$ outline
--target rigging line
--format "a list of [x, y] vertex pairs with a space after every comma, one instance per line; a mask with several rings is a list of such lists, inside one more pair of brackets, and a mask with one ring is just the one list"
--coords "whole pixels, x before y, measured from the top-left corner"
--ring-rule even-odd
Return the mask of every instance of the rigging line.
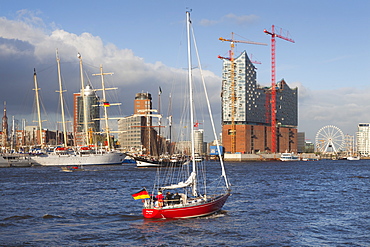
[[[221, 158], [221, 153], [217, 136], [214, 122], [212, 112], [212, 110], [210, 106], [210, 103], [207, 91], [203, 73], [202, 71], [200, 59], [198, 52], [197, 46], [196, 44], [195, 35], [193, 34], [194, 45], [196, 52], [197, 57], [200, 71], [201, 75], [204, 92], [206, 99], [209, 113], [212, 127], [215, 140], [216, 140], [217, 148], [219, 155], [220, 162], [222, 170], [222, 174], [224, 177], [227, 189], [228, 187], [229, 189], [229, 184], [228, 180], [226, 176], [226, 173], [222, 157]], [[191, 29], [192, 31], [193, 33], [193, 29]]]

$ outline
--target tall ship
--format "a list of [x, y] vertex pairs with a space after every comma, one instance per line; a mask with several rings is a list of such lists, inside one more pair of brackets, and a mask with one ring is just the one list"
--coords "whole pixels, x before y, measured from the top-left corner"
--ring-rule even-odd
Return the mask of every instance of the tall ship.
[[[87, 122], [89, 121], [88, 116], [89, 111], [87, 110], [88, 106], [88, 93], [93, 90], [84, 84], [83, 73], [82, 59], [80, 54], [77, 55], [80, 61], [81, 87], [81, 104], [83, 111], [83, 123], [82, 125], [84, 128], [82, 132], [83, 140], [84, 144], [79, 147], [69, 147], [67, 140], [67, 132], [64, 111], [63, 89], [61, 77], [59, 56], [57, 51], [56, 56], [58, 70], [59, 88], [63, 130], [64, 136], [64, 142], [63, 146], [56, 147], [51, 150], [45, 148], [40, 137], [40, 143], [42, 151], [30, 157], [36, 164], [44, 166], [92, 165], [106, 165], [121, 164], [126, 155], [111, 148], [110, 134], [111, 132], [108, 125], [108, 115], [106, 107], [103, 107], [104, 113], [106, 141], [106, 146], [102, 147], [89, 143], [90, 135]], [[34, 72], [34, 80], [36, 96], [36, 102], [38, 121], [38, 127], [40, 131], [39, 135], [42, 137], [42, 130], [40, 108], [36, 70]], [[102, 80], [102, 88], [103, 96], [101, 102], [97, 102], [99, 106], [105, 106], [108, 104], [106, 100], [105, 90], [104, 75], [103, 70], [101, 65], [100, 70], [100, 74], [95, 74], [101, 76]]]

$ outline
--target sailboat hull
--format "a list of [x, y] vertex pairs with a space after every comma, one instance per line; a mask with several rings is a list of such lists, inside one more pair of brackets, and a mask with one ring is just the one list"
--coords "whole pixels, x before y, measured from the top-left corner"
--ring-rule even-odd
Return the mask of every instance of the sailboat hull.
[[209, 202], [205, 202], [205, 203], [192, 206], [188, 203], [186, 206], [182, 206], [178, 207], [175, 206], [171, 208], [161, 208], [157, 207], [148, 209], [149, 208], [143, 208], [143, 216], [146, 218], [186, 218], [199, 217], [209, 215], [221, 210], [224, 204], [230, 195], [230, 193], [227, 193], [220, 196]]

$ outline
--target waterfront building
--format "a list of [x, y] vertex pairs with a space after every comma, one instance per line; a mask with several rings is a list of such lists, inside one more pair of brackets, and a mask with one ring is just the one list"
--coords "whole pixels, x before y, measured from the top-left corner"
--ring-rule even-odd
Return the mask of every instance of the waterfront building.
[[297, 152], [300, 153], [305, 153], [305, 132], [298, 132], [297, 135]]
[[[100, 131], [100, 117], [99, 98], [96, 94], [94, 90], [88, 85], [84, 90], [85, 97], [84, 97], [86, 101], [87, 127], [89, 133], [89, 137], [92, 141], [92, 134]], [[85, 129], [84, 108], [83, 97], [81, 96], [82, 92], [78, 93], [74, 93], [74, 131], [77, 145], [84, 145], [87, 143], [85, 139], [86, 134]], [[91, 143], [90, 139], [88, 143]]]
[[121, 145], [121, 149], [127, 152], [136, 152], [144, 154], [158, 156], [161, 152], [159, 143], [163, 141], [161, 137], [158, 136], [158, 132], [154, 128], [152, 122], [155, 115], [156, 110], [152, 109], [152, 98], [150, 93], [142, 93], [144, 92], [135, 94], [134, 107], [134, 114], [123, 118], [118, 121], [118, 129], [120, 133], [118, 135], [118, 140]]
[[143, 126], [145, 125], [143, 117], [134, 115], [131, 115], [118, 120], [118, 128], [119, 132], [118, 137], [118, 141], [120, 142], [120, 146], [124, 151], [129, 152], [133, 151], [134, 152], [142, 152], [143, 146], [142, 137], [144, 133], [142, 128], [136, 127], [137, 126]]
[[[235, 153], [245, 153], [268, 152], [271, 150], [271, 106], [270, 108], [271, 91], [271, 87], [262, 87], [257, 84], [256, 75], [257, 77], [256, 69], [244, 50], [239, 57], [234, 59], [234, 87], [235, 97], [232, 101], [231, 61], [223, 58], [222, 88], [221, 99], [222, 97], [222, 143], [225, 149], [225, 153], [231, 153], [231, 147], [232, 135], [236, 135], [235, 140]], [[277, 152], [297, 152], [297, 136], [298, 114], [298, 88], [291, 89], [283, 79], [276, 84], [276, 114]], [[236, 133], [232, 133], [232, 117], [234, 117], [234, 121]], [[234, 115], [232, 112], [232, 102], [234, 102]]]
[[197, 153], [201, 155], [204, 155], [206, 150], [206, 143], [204, 143], [204, 130], [202, 129], [198, 129], [194, 130], [194, 139], [195, 153]]
[[148, 93], [140, 92], [142, 93], [138, 93], [135, 95], [134, 106], [134, 114], [140, 114], [144, 112], [150, 112], [150, 111], [152, 108], [152, 98], [151, 94], [147, 92]]
[[370, 152], [370, 124], [368, 123], [359, 123], [358, 125], [358, 129], [356, 133], [357, 145], [357, 152], [362, 156], [369, 156]]

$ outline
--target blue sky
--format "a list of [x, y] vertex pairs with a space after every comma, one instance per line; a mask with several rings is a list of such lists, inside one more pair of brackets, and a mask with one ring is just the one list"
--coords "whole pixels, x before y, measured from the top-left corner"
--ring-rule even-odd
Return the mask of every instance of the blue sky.
[[[276, 44], [276, 80], [284, 78], [288, 85], [299, 88], [299, 131], [306, 132], [307, 139], [313, 140], [317, 131], [322, 127], [330, 124], [339, 127], [345, 134], [354, 135], [359, 122], [370, 122], [369, 109], [370, 48], [368, 26], [370, 22], [370, 2], [365, 0], [345, 1], [324, 0], [302, 1], [285, 0], [277, 1], [145, 1], [37, 1], [3, 1], [0, 5], [0, 48], [0, 72], [3, 76], [0, 100], [7, 101], [8, 114], [20, 119], [28, 110], [20, 104], [32, 104], [32, 97], [23, 91], [32, 88], [32, 71], [35, 66], [40, 72], [40, 82], [55, 80], [55, 72], [47, 69], [55, 64], [55, 48], [58, 48], [65, 70], [68, 89], [73, 92], [78, 91], [78, 81], [68, 77], [78, 73], [78, 61], [75, 56], [77, 50], [81, 52], [85, 63], [91, 66], [91, 72], [101, 64], [108, 70], [115, 73], [114, 83], [119, 87], [118, 100], [123, 101], [122, 115], [132, 115], [134, 93], [148, 91], [155, 95], [158, 87], [162, 87], [164, 94], [170, 91], [171, 73], [177, 73], [186, 66], [186, 60], [180, 60], [179, 47], [184, 46], [185, 10], [190, 9], [203, 69], [208, 71], [214, 95], [212, 103], [219, 112], [220, 105], [218, 96], [221, 89], [220, 79], [222, 62], [217, 56], [227, 56], [230, 43], [218, 41], [218, 37], [231, 38], [231, 31], [237, 34], [236, 39], [266, 43], [270, 46], [238, 44], [235, 50], [236, 54], [245, 50], [262, 64], [256, 64], [258, 84], [269, 85], [271, 80], [271, 66], [270, 37], [263, 33], [263, 29], [271, 29], [272, 24], [289, 32], [290, 38], [296, 40], [294, 44], [278, 38]], [[44, 99], [47, 107], [58, 96], [52, 93], [55, 89], [51, 82], [41, 86], [45, 93]]]

